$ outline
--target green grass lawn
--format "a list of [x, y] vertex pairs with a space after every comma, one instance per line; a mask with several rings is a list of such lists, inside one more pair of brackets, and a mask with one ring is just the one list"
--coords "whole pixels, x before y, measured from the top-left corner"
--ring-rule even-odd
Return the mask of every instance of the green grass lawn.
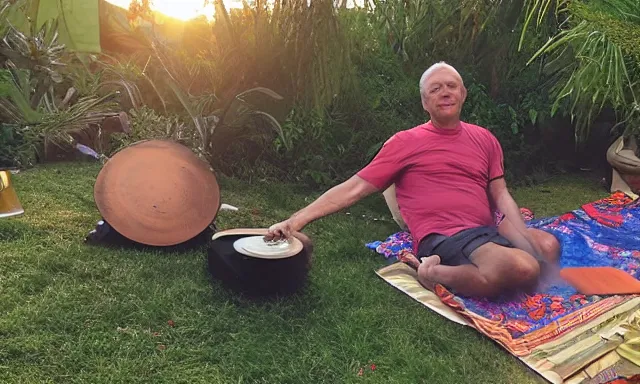
[[[365, 242], [383, 239], [396, 230], [381, 197], [372, 197], [350, 209], [351, 215], [340, 213], [314, 223], [304, 230], [313, 240], [316, 247], [308, 290], [294, 297], [258, 303], [237, 297], [207, 278], [205, 249], [183, 253], [110, 249], [83, 244], [83, 239], [101, 217], [93, 202], [92, 187], [100, 166], [93, 164], [55, 164], [20, 173], [13, 178], [26, 213], [23, 217], [0, 220], [0, 381], [4, 383], [142, 383], [528, 383], [543, 382], [504, 350], [472, 329], [448, 322], [378, 278], [373, 271], [385, 265], [385, 259], [364, 247]], [[221, 229], [237, 227], [263, 227], [285, 218], [317, 196], [295, 187], [262, 183], [248, 184], [226, 179], [220, 181], [224, 202], [242, 208], [237, 212], [222, 212], [216, 222]], [[543, 185], [512, 191], [520, 205], [532, 208], [538, 216], [559, 214], [607, 194], [591, 180], [566, 176], [550, 180]], [[357, 374], [361, 367], [365, 367], [363, 377]]]

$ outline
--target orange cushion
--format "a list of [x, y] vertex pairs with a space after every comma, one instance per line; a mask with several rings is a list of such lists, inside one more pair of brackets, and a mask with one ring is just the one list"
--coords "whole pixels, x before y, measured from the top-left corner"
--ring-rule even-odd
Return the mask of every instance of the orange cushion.
[[627, 294], [640, 294], [640, 281], [625, 271], [611, 267], [572, 267], [570, 268], [565, 268], [560, 271], [560, 275], [564, 279], [581, 293], [587, 295], [604, 295]]

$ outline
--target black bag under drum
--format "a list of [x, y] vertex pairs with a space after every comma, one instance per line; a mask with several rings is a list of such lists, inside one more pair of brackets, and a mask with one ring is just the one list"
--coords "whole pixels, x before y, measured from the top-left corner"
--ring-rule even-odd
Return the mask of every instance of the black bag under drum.
[[[311, 265], [312, 253], [312, 244], [310, 239], [302, 233], [295, 233], [293, 238], [285, 242], [263, 242], [262, 237], [267, 234], [267, 229], [234, 229], [219, 232], [213, 235], [208, 251], [208, 264], [209, 272], [214, 279], [219, 280], [230, 289], [253, 296], [287, 295], [295, 293], [305, 286]], [[268, 248], [273, 245], [272, 249]]]

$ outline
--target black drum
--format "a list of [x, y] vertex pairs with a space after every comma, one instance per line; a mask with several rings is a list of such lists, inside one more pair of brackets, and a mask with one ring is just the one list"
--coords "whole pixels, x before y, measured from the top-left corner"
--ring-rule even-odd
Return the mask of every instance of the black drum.
[[280, 243], [276, 245], [283, 251], [275, 250], [271, 252], [258, 249], [244, 248], [242, 243], [255, 244], [267, 233], [267, 229], [235, 229], [214, 233], [208, 250], [208, 266], [211, 276], [232, 290], [253, 296], [287, 295], [295, 293], [305, 286], [311, 266], [312, 256], [312, 244], [310, 239], [302, 233], [295, 233], [294, 237], [285, 244]]

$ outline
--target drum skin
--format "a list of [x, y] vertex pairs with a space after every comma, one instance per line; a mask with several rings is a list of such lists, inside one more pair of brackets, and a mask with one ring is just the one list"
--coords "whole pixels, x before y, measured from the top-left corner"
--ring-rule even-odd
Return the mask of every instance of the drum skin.
[[135, 242], [156, 247], [174, 246], [188, 241], [204, 231], [215, 221], [220, 205], [220, 191], [216, 177], [207, 163], [196, 156], [188, 147], [170, 140], [148, 140], [135, 143], [121, 150], [108, 160], [99, 173], [94, 186], [94, 199], [97, 207], [102, 216], [118, 233]]

